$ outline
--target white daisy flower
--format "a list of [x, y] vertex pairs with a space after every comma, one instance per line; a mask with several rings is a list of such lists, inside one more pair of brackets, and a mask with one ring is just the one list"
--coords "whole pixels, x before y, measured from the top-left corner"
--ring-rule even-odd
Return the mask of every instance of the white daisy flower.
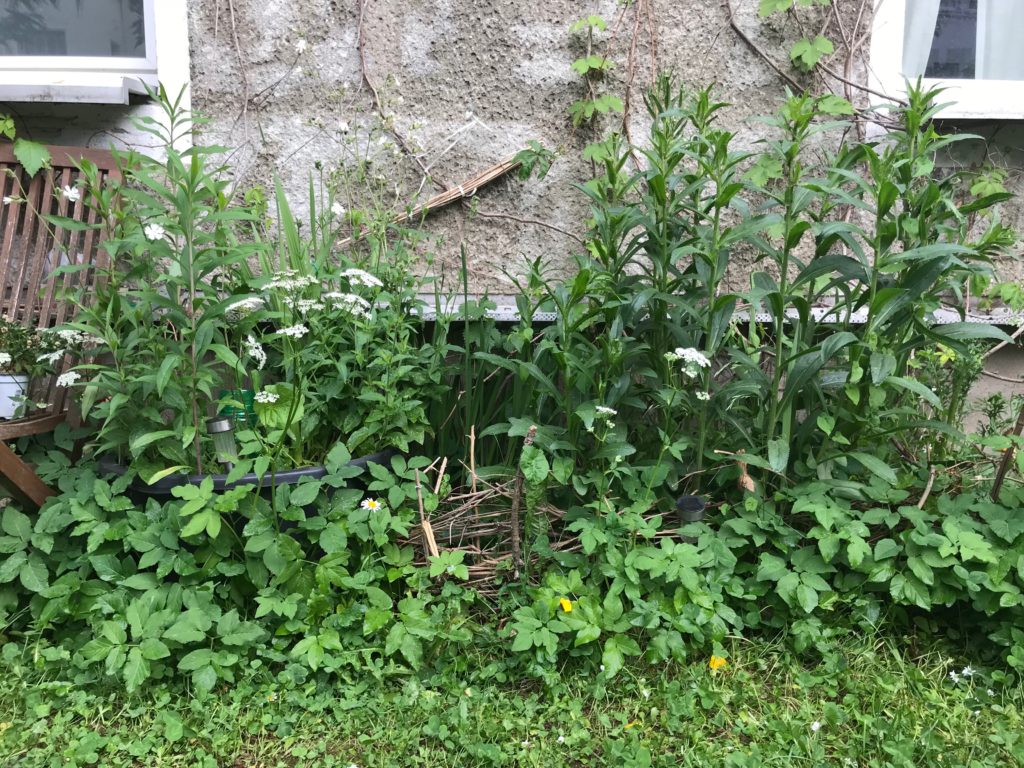
[[76, 371], [70, 371], [59, 375], [55, 384], [59, 387], [69, 387], [75, 384], [79, 380], [81, 379], [81, 374]]
[[360, 505], [362, 509], [370, 511], [376, 511], [382, 508], [382, 504], [379, 500], [375, 499], [371, 499], [367, 498], [362, 501]]
[[61, 193], [63, 197], [73, 203], [80, 201], [81, 196], [80, 190], [73, 186], [67, 185], [63, 188]]
[[154, 223], [150, 223], [145, 226], [144, 230], [144, 234], [147, 239], [151, 241], [155, 241], [163, 238], [165, 234], [165, 229], [160, 224]]
[[282, 329], [278, 332], [283, 335], [299, 339], [308, 333], [309, 329], [303, 324], [298, 324]]
[[253, 398], [255, 402], [263, 404], [271, 404], [275, 403], [279, 400], [279, 396], [276, 393], [264, 390], [255, 394]]

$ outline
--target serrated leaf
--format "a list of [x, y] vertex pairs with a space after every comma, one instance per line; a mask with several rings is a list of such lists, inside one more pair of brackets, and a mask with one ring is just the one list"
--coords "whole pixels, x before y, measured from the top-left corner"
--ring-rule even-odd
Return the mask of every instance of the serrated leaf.
[[813, 40], [805, 38], [797, 42], [790, 50], [790, 58], [797, 67], [806, 71], [812, 70], [823, 56], [832, 54], [835, 50], [832, 42], [819, 34]]
[[14, 142], [13, 149], [14, 154], [18, 161], [22, 165], [29, 176], [34, 176], [42, 168], [49, 165], [51, 161], [51, 154], [44, 144], [20, 138]]

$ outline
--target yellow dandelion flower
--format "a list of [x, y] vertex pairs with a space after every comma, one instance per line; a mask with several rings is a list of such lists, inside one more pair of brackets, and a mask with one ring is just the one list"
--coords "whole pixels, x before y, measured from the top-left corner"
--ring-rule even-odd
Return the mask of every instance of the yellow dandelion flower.
[[714, 655], [713, 654], [710, 658], [708, 665], [712, 671], [716, 671], [726, 666], [727, 662], [725, 658]]
[[558, 601], [564, 613], [570, 613], [573, 609], [573, 602], [566, 598], [562, 598]]

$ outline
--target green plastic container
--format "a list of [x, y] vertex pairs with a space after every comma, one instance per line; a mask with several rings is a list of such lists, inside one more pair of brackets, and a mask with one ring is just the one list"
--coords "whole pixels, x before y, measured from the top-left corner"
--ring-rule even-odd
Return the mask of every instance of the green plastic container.
[[223, 389], [218, 394], [218, 399], [223, 400], [232, 400], [242, 404], [243, 408], [233, 405], [224, 405], [218, 414], [231, 418], [236, 424], [243, 426], [252, 426], [257, 422], [254, 407], [254, 389], [235, 389], [231, 390]]

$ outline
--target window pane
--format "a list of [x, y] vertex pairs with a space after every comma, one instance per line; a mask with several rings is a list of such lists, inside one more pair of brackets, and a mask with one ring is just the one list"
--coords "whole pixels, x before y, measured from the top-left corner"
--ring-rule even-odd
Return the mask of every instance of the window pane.
[[144, 0], [0, 0], [0, 55], [17, 56], [72, 56], [145, 58]]
[[976, 52], [978, 35], [978, 0], [942, 0], [935, 27], [925, 76], [939, 78], [974, 79], [975, 75]]

